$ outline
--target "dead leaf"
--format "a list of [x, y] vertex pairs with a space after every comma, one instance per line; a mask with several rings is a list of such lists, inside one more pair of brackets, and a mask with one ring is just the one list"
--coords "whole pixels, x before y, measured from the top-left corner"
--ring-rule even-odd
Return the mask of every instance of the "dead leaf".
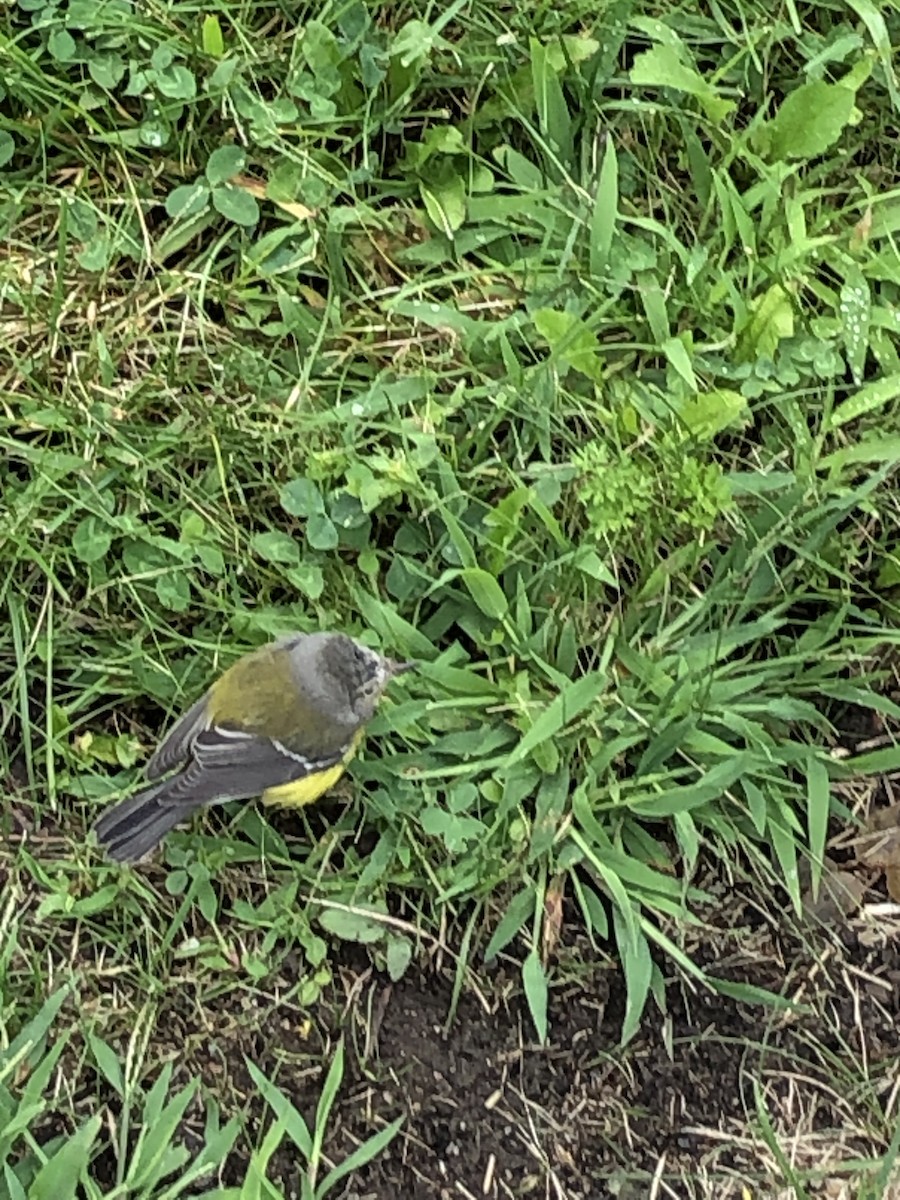
[[884, 872], [887, 892], [894, 901], [900, 902], [900, 802], [878, 809], [870, 813], [861, 833], [851, 843], [858, 865]]
[[859, 248], [865, 245], [869, 238], [872, 229], [873, 219], [873, 211], [871, 206], [868, 206], [860, 219], [853, 227], [851, 235], [851, 245], [855, 248]]
[[876, 831], [892, 829], [900, 829], [900, 803], [896, 803], [887, 807], [874, 810], [870, 815], [864, 826], [865, 831]]
[[859, 841], [856, 847], [856, 855], [857, 861], [864, 865], [884, 869], [894, 865], [900, 865], [900, 829], [875, 831]]
[[327, 309], [327, 299], [313, 288], [302, 284], [297, 284], [297, 291], [303, 298], [311, 308], [321, 311]]
[[251, 194], [258, 200], [266, 200], [266, 186], [265, 182], [246, 175], [239, 174], [232, 177], [229, 182], [235, 186], [239, 187]]
[[542, 930], [542, 960], [545, 966], [554, 953], [558, 943], [562, 924], [564, 884], [560, 881], [552, 881], [548, 887], [544, 899], [544, 918]]
[[824, 1187], [823, 1196], [824, 1200], [850, 1200], [850, 1192], [846, 1182], [837, 1178], [829, 1178], [824, 1183]]
[[299, 221], [309, 219], [315, 216], [315, 211], [298, 202], [294, 202], [274, 200], [272, 202], [278, 207]]
[[269, 201], [299, 221], [305, 220], [316, 216], [315, 211], [298, 202], [279, 200], [269, 196], [266, 183], [244, 175], [237, 175], [230, 180], [231, 184], [244, 190], [260, 201]]
[[804, 912], [808, 919], [826, 924], [833, 925], [844, 921], [859, 905], [865, 892], [865, 884], [849, 871], [843, 869], [827, 857], [823, 863], [823, 868], [817, 897], [813, 899], [811, 887], [807, 886], [804, 890], [802, 898]]
[[900, 804], [895, 804], [871, 813], [861, 835], [854, 840], [853, 845], [857, 861], [863, 865], [884, 870], [900, 867]]

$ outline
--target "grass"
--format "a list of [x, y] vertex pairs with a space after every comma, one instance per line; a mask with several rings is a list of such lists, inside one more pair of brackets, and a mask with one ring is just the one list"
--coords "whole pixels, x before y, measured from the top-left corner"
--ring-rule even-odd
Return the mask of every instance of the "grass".
[[[674, 973], [739, 1000], [766, 999], [681, 948], [708, 896], [694, 872], [709, 856], [773, 865], [785, 907], [802, 911], [801, 863], [818, 884], [828, 832], [853, 820], [832, 781], [898, 767], [893, 746], [859, 762], [834, 759], [835, 724], [850, 707], [890, 722], [899, 581], [894, 470], [900, 448], [896, 129], [900, 97], [889, 54], [898, 16], [888, 3], [642, 5], [410, 5], [17, 0], [0, 14], [0, 160], [3, 164], [0, 379], [2, 811], [0, 946], [0, 1135], [9, 1195], [108, 1195], [174, 1196], [215, 1174], [242, 1127], [224, 1097], [174, 1082], [154, 1030], [179, 995], [191, 1054], [200, 1052], [211, 1005], [233, 1001], [310, 1011], [331, 990], [340, 943], [358, 945], [395, 980], [430, 946], [453, 955], [457, 999], [486, 959], [513, 956], [538, 1038], [553, 1025], [557, 942], [573, 921], [621, 963], [627, 990], [620, 1035], [628, 1043]], [[173, 837], [151, 868], [122, 872], [100, 862], [84, 836], [103, 805], [129, 788], [164, 725], [240, 652], [292, 628], [341, 628], [426, 665], [385, 707], [346, 786], [305, 819], [268, 819], [253, 807], [210, 817]], [[274, 1124], [240, 1160], [235, 1196], [275, 1196], [265, 1157], [302, 1126], [276, 1103]], [[113, 1130], [91, 1108], [113, 1094], [127, 1122]]]

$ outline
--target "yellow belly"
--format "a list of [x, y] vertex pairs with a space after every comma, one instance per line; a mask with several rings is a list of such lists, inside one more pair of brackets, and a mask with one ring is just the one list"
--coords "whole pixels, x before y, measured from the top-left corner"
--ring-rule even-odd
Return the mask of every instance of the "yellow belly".
[[353, 740], [342, 762], [325, 770], [304, 777], [296, 781], [267, 789], [261, 797], [264, 804], [288, 807], [302, 807], [315, 801], [337, 783], [344, 772], [347, 764], [352, 758], [362, 738], [361, 729]]
[[265, 805], [277, 805], [287, 807], [302, 807], [315, 801], [335, 784], [344, 772], [346, 763], [340, 763], [328, 769], [294, 782], [267, 789], [261, 797]]

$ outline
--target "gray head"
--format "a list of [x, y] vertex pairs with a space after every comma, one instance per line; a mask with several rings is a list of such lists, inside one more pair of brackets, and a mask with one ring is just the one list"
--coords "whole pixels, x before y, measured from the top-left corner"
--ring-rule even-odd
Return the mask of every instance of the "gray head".
[[398, 662], [385, 657], [344, 634], [318, 633], [298, 637], [290, 647], [292, 666], [299, 684], [320, 709], [342, 725], [355, 726], [365, 724], [372, 716], [391, 678], [416, 666], [411, 662]]

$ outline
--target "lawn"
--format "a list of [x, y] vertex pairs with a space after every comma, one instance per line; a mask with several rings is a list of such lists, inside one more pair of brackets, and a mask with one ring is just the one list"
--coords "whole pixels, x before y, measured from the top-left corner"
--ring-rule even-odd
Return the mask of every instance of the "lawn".
[[[900, 817], [896, 808], [900, 547], [895, 465], [900, 457], [900, 87], [891, 62], [900, 9], [888, 0], [543, 3], [244, 0], [11, 0], [0, 12], [0, 782], [0, 1200], [209, 1200], [683, 1197], [878, 1198], [900, 1194]], [[133, 788], [162, 733], [239, 654], [291, 630], [340, 629], [421, 668], [394, 683], [350, 772], [320, 804], [299, 814], [234, 804], [201, 815], [133, 869], [104, 863], [89, 834], [100, 811]]]

